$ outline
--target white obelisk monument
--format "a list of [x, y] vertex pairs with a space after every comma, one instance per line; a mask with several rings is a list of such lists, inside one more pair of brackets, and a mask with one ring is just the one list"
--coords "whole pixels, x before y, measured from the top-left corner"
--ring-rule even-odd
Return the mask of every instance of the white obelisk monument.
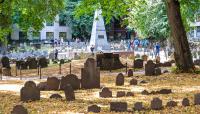
[[101, 14], [102, 14], [102, 10], [96, 10], [95, 13], [94, 18], [92, 31], [91, 35], [89, 48], [93, 46], [95, 49], [95, 51], [97, 51], [110, 50], [110, 46], [107, 40], [107, 38], [105, 26], [103, 18]]

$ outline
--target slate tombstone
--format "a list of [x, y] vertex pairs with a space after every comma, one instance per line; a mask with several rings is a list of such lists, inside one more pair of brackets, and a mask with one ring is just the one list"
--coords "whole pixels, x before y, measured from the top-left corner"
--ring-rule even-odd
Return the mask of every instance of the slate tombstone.
[[67, 101], [74, 101], [75, 99], [75, 94], [73, 89], [71, 85], [69, 84], [67, 84], [64, 89], [65, 96]]
[[153, 100], [151, 102], [151, 109], [155, 110], [159, 110], [162, 109], [162, 100], [161, 100], [158, 98], [153, 98]]
[[60, 85], [60, 89], [63, 90], [64, 90], [65, 86], [68, 86], [66, 85], [70, 84], [74, 90], [80, 89], [80, 81], [77, 76], [73, 74], [70, 74], [66, 76], [61, 78]]
[[134, 70], [130, 69], [128, 71], [128, 77], [134, 76], [133, 75], [133, 71]]
[[40, 91], [36, 86], [36, 85], [33, 81], [30, 81], [26, 82], [20, 91], [20, 97], [21, 101], [25, 101], [25, 102], [29, 101], [33, 101], [40, 100]]
[[188, 98], [184, 98], [182, 101], [182, 106], [189, 106], [190, 104], [190, 102]]
[[48, 82], [39, 82], [41, 83], [37, 84], [37, 88], [41, 91], [44, 91], [49, 90], [47, 83]]
[[143, 60], [141, 59], [138, 59], [134, 60], [134, 68], [143, 68]]
[[59, 90], [60, 80], [56, 77], [48, 77], [47, 80], [47, 85], [50, 91], [51, 90]]
[[20, 105], [16, 105], [15, 107], [14, 105], [13, 111], [12, 109], [11, 114], [28, 114], [28, 112], [26, 108], [24, 106]]
[[130, 85], [137, 85], [138, 81], [137, 80], [133, 78], [133, 79], [130, 80]]
[[126, 102], [110, 102], [110, 111], [120, 112], [124, 112], [127, 111], [127, 107], [128, 107]]
[[134, 96], [134, 93], [132, 92], [127, 92], [126, 95], [126, 97], [130, 97]]
[[118, 91], [116, 97], [125, 97], [126, 95], [125, 91]]
[[81, 69], [81, 88], [88, 89], [96, 88], [100, 88], [100, 69], [101, 68], [97, 67], [97, 63], [96, 63], [95, 59], [91, 58], [88, 58], [85, 63], [84, 66], [85, 67]]
[[96, 105], [92, 105], [88, 107], [88, 112], [99, 113], [100, 113], [101, 109], [102, 108]]
[[103, 98], [107, 98], [112, 97], [112, 91], [108, 90], [110, 89], [106, 87], [103, 87], [99, 93], [99, 96]]
[[161, 70], [162, 69], [158, 68], [153, 69], [155, 70], [155, 75], [157, 76], [162, 74], [161, 71]]
[[200, 105], [200, 93], [198, 93], [194, 95], [194, 104], [196, 105]]
[[146, 65], [145, 63], [145, 75], [147, 76], [151, 76], [155, 75], [155, 72], [156, 64], [152, 62], [154, 61], [150, 60], [149, 61], [148, 60]]
[[124, 75], [121, 73], [119, 73], [116, 78], [116, 86], [120, 86], [124, 85]]
[[139, 111], [143, 110], [143, 106], [142, 102], [136, 102], [134, 105], [134, 110]]

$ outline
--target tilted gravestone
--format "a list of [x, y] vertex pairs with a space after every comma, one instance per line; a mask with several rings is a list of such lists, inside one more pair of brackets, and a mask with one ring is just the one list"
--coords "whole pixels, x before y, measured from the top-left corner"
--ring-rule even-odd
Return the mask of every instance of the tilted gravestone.
[[100, 88], [100, 69], [101, 68], [97, 67], [97, 63], [96, 63], [95, 59], [91, 58], [88, 58], [85, 63], [84, 66], [85, 67], [81, 69], [81, 88], [88, 89], [96, 88]]
[[157, 76], [162, 74], [161, 71], [161, 69], [159, 68], [155, 68], [155, 75]]
[[110, 111], [120, 112], [124, 112], [127, 111], [127, 103], [125, 102], [110, 102]]
[[124, 85], [124, 75], [121, 73], [119, 73], [116, 78], [116, 86], [120, 86]]
[[60, 85], [60, 89], [63, 90], [64, 90], [65, 86], [68, 86], [66, 85], [70, 84], [74, 90], [80, 89], [80, 81], [77, 76], [73, 74], [70, 74], [66, 76], [61, 78]]
[[161, 100], [158, 98], [153, 98], [153, 100], [151, 102], [151, 109], [155, 110], [159, 110], [162, 109], [162, 100]]
[[11, 114], [28, 114], [28, 112], [26, 108], [24, 106], [20, 105], [16, 105], [15, 107], [14, 105], [13, 111], [12, 109]]
[[100, 107], [96, 105], [92, 105], [88, 107], [88, 112], [99, 113], [101, 111], [101, 107]]
[[134, 76], [133, 75], [133, 71], [134, 70], [130, 69], [128, 71], [128, 77]]
[[48, 61], [45, 57], [42, 57], [38, 58], [38, 66], [40, 66], [42, 68], [48, 67]]
[[99, 91], [99, 96], [105, 98], [113, 97], [112, 96], [112, 91], [109, 90], [109, 88], [105, 87], [103, 88], [102, 89], [100, 93]]
[[40, 100], [40, 91], [36, 86], [36, 85], [33, 81], [29, 81], [25, 83], [24, 87], [22, 87], [22, 89], [20, 91], [20, 97], [21, 101], [25, 101], [25, 102], [29, 101], [33, 101]]
[[47, 80], [47, 85], [50, 91], [51, 90], [59, 90], [60, 80], [56, 77], [48, 77]]
[[145, 75], [147, 76], [151, 76], [155, 75], [155, 72], [156, 64], [152, 62], [154, 61], [150, 60], [149, 61], [148, 60], [146, 65], [145, 63]]
[[75, 99], [75, 94], [73, 89], [71, 85], [69, 84], [68, 83], [66, 87], [65, 85], [64, 91], [65, 95], [67, 101], [74, 101]]
[[134, 60], [134, 68], [143, 68], [143, 60], [141, 59], [136, 59], [138, 60]]

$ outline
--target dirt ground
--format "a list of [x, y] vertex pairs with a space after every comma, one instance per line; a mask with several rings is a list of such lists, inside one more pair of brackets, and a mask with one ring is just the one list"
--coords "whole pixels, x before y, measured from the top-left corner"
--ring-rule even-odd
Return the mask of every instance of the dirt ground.
[[[113, 93], [113, 98], [99, 98], [99, 93], [100, 89], [79, 90], [75, 91], [76, 100], [72, 102], [67, 102], [64, 98], [64, 93], [63, 91], [41, 91], [41, 100], [32, 102], [25, 103], [20, 101], [19, 93], [21, 88], [25, 82], [25, 80], [6, 80], [0, 81], [0, 114], [9, 114], [13, 107], [17, 104], [23, 104], [28, 110], [29, 114], [59, 114], [82, 113], [87, 113], [87, 107], [94, 104], [101, 106], [101, 114], [113, 114], [116, 112], [109, 112], [109, 103], [113, 101], [119, 101], [128, 103], [128, 112], [124, 112], [123, 114], [132, 114], [133, 108], [133, 104], [136, 102], [143, 102], [144, 107], [145, 107], [144, 111], [139, 112], [135, 111], [134, 113], [149, 114], [200, 114], [200, 106], [194, 106], [194, 93], [200, 93], [200, 75], [196, 74], [179, 74], [167, 73], [160, 76], [153, 77], [145, 76], [140, 73], [134, 73], [133, 77], [127, 77], [125, 73], [125, 69], [121, 69], [116, 71], [112, 71], [112, 73], [104, 71], [101, 72], [101, 87], [108, 87]], [[154, 97], [158, 97], [163, 100], [163, 104], [164, 108], [158, 111], [150, 110], [150, 102]], [[141, 91], [145, 90], [152, 91], [163, 89], [163, 88], [168, 89], [172, 89], [172, 93], [167, 95], [156, 94], [154, 95], [142, 95]], [[73, 70], [71, 72], [80, 76], [80, 70], [85, 60], [78, 60], [72, 62]], [[118, 72], [123, 72], [125, 75], [125, 86], [115, 86], [115, 82], [116, 76]], [[43, 70], [45, 76], [51, 76], [57, 72], [57, 76], [60, 76], [58, 71], [57, 66], [51, 66]], [[119, 91], [134, 92], [134, 96], [130, 97], [126, 97], [116, 98], [116, 92]], [[140, 81], [144, 80], [148, 83], [144, 84], [139, 84], [136, 86], [130, 85], [129, 82], [132, 78], [134, 78]], [[165, 107], [166, 103], [171, 100], [175, 100], [174, 101], [178, 102], [178, 106], [173, 108], [169, 108]], [[190, 100], [191, 106], [185, 107], [181, 106], [181, 102], [183, 98], [189, 98]], [[49, 96], [54, 93], [59, 93], [63, 98], [63, 99], [59, 100], [49, 99]], [[32, 76], [36, 76], [33, 71], [22, 71], [24, 77], [27, 76], [27, 77]], [[62, 75], [66, 75], [69, 69], [69, 63], [65, 64], [62, 68], [63, 70]], [[42, 80], [34, 79], [37, 84]], [[33, 74], [30, 73], [33, 72]]]

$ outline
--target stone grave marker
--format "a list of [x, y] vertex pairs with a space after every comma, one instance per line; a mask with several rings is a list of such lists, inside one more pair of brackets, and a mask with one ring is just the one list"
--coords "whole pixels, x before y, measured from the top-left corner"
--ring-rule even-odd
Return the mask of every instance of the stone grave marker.
[[133, 75], [133, 71], [134, 70], [130, 69], [128, 71], [128, 77], [134, 76]]
[[150, 60], [146, 62], [148, 63], [146, 64], [145, 65], [145, 75], [147, 76], [151, 76], [155, 75], [155, 69], [156, 67], [155, 62], [154, 64], [152, 60]]
[[50, 91], [51, 90], [59, 90], [60, 80], [56, 77], [48, 77], [47, 80], [47, 85]]
[[109, 90], [109, 88], [105, 87], [103, 88], [102, 89], [100, 93], [99, 91], [99, 96], [103, 98], [107, 98], [112, 97], [112, 91]]
[[118, 91], [116, 97], [125, 97], [126, 94], [125, 91]]
[[110, 102], [110, 111], [119, 112], [123, 112], [127, 111], [127, 103], [125, 102]]
[[88, 112], [99, 113], [100, 113], [101, 109], [102, 108], [96, 105], [92, 105], [88, 107]]
[[159, 110], [162, 109], [162, 100], [161, 100], [158, 98], [153, 98], [153, 100], [151, 102], [151, 109], [155, 110]]
[[27, 59], [27, 64], [30, 70], [31, 69], [37, 69], [37, 62], [36, 58], [30, 57], [28, 58]]
[[141, 59], [136, 59], [134, 62], [134, 68], [143, 68], [143, 60]]
[[64, 90], [65, 86], [68, 86], [66, 85], [70, 84], [74, 90], [80, 89], [80, 81], [77, 76], [73, 74], [70, 74], [66, 76], [61, 78], [60, 85], [60, 89], [63, 90]]
[[50, 97], [50, 99], [62, 99], [62, 96], [59, 94], [52, 94]]
[[194, 104], [196, 105], [200, 105], [200, 93], [198, 93], [194, 95]]
[[73, 89], [71, 85], [69, 84], [68, 83], [66, 87], [65, 85], [64, 91], [65, 95], [67, 101], [74, 101], [75, 99], [75, 94]]
[[49, 90], [47, 83], [48, 82], [39, 82], [41, 83], [37, 84], [37, 88], [41, 91], [44, 91]]
[[155, 75], [158, 76], [162, 74], [161, 71], [161, 70], [162, 69], [158, 68], [153, 69], [155, 70]]
[[184, 98], [182, 101], [182, 106], [190, 106], [190, 102], [188, 98]]
[[134, 93], [132, 92], [127, 92], [126, 95], [126, 97], [130, 97], [134, 96]]
[[24, 106], [20, 105], [16, 105], [15, 107], [14, 105], [13, 111], [12, 109], [11, 114], [28, 114], [28, 112], [26, 108]]
[[10, 61], [8, 57], [7, 56], [3, 56], [1, 59], [1, 61], [2, 67], [6, 68], [10, 68]]
[[134, 105], [134, 110], [139, 111], [143, 110], [143, 106], [142, 102], [136, 102]]
[[169, 101], [168, 103], [167, 101], [166, 107], [173, 107], [177, 106], [177, 102], [173, 101]]
[[116, 86], [120, 86], [124, 85], [124, 75], [121, 73], [119, 73], [116, 78]]

